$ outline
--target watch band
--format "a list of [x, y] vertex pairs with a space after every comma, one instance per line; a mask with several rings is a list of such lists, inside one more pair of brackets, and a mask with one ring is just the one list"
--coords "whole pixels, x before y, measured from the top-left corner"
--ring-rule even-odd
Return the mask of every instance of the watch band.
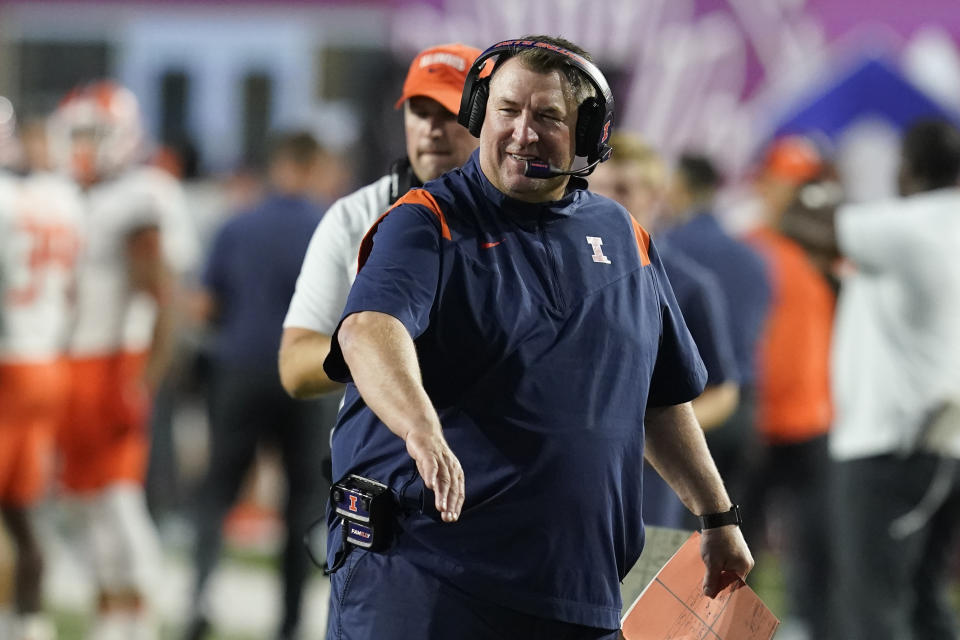
[[701, 524], [701, 530], [711, 529], [728, 525], [742, 525], [742, 519], [739, 505], [733, 504], [729, 511], [702, 515], [698, 516]]

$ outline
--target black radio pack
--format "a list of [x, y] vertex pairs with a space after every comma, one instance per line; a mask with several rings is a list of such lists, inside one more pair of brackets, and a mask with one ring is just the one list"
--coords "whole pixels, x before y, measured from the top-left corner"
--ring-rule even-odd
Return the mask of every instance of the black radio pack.
[[332, 485], [330, 492], [330, 503], [340, 519], [342, 546], [336, 553], [332, 565], [322, 562], [313, 550], [314, 529], [326, 526], [326, 519], [322, 518], [309, 527], [304, 540], [309, 555], [312, 561], [322, 567], [324, 575], [330, 575], [342, 567], [352, 549], [358, 548], [370, 551], [382, 551], [392, 544], [395, 533], [394, 522], [398, 515], [399, 505], [395, 494], [384, 484], [351, 473]]
[[372, 551], [378, 551], [387, 548], [392, 541], [396, 503], [393, 495], [386, 485], [366, 478], [351, 474], [336, 482], [331, 489], [331, 502], [336, 513], [341, 516], [345, 534], [345, 540], [354, 546]]

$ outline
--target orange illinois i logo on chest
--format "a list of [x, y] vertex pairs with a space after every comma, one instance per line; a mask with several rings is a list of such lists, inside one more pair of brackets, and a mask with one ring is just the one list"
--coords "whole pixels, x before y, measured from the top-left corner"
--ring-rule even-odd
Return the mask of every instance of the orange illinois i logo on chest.
[[603, 242], [600, 237], [586, 236], [586, 242], [593, 248], [592, 260], [597, 263], [608, 264], [612, 264], [609, 258], [603, 254], [602, 248]]

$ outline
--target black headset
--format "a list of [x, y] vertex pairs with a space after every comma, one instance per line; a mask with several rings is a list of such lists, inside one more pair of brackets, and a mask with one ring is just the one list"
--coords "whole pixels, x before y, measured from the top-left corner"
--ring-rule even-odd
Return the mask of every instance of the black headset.
[[608, 144], [614, 111], [614, 99], [605, 78], [596, 65], [572, 51], [548, 42], [528, 39], [501, 41], [483, 51], [474, 62], [466, 77], [457, 121], [469, 130], [473, 136], [479, 137], [484, 119], [489, 90], [490, 76], [479, 77], [485, 63], [489, 58], [507, 53], [515, 54], [521, 49], [542, 49], [558, 54], [570, 65], [581, 71], [596, 89], [599, 97], [591, 96], [579, 105], [575, 136], [575, 155], [586, 157], [591, 164], [608, 160], [613, 148]]

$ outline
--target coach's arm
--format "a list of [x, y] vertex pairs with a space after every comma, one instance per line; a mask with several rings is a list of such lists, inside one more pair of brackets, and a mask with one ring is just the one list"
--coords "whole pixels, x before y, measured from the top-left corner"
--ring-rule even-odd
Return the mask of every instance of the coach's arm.
[[434, 491], [436, 507], [445, 522], [458, 520], [464, 500], [464, 474], [459, 461], [444, 438], [439, 417], [423, 385], [414, 343], [405, 326], [395, 317], [380, 312], [364, 311], [349, 315], [342, 322], [337, 335], [344, 359], [354, 383], [367, 405], [392, 433], [404, 440], [408, 454], [415, 462], [426, 487]]
[[[728, 511], [733, 504], [725, 489], [719, 473], [709, 451], [701, 428], [697, 422], [691, 404], [687, 402], [679, 405], [648, 408], [645, 420], [646, 437], [645, 446], [645, 457], [677, 494], [691, 512], [701, 515]], [[755, 564], [738, 525], [728, 525], [702, 531], [701, 554], [706, 566], [703, 588], [704, 594], [712, 598], [723, 588], [733, 573], [744, 579]]]

